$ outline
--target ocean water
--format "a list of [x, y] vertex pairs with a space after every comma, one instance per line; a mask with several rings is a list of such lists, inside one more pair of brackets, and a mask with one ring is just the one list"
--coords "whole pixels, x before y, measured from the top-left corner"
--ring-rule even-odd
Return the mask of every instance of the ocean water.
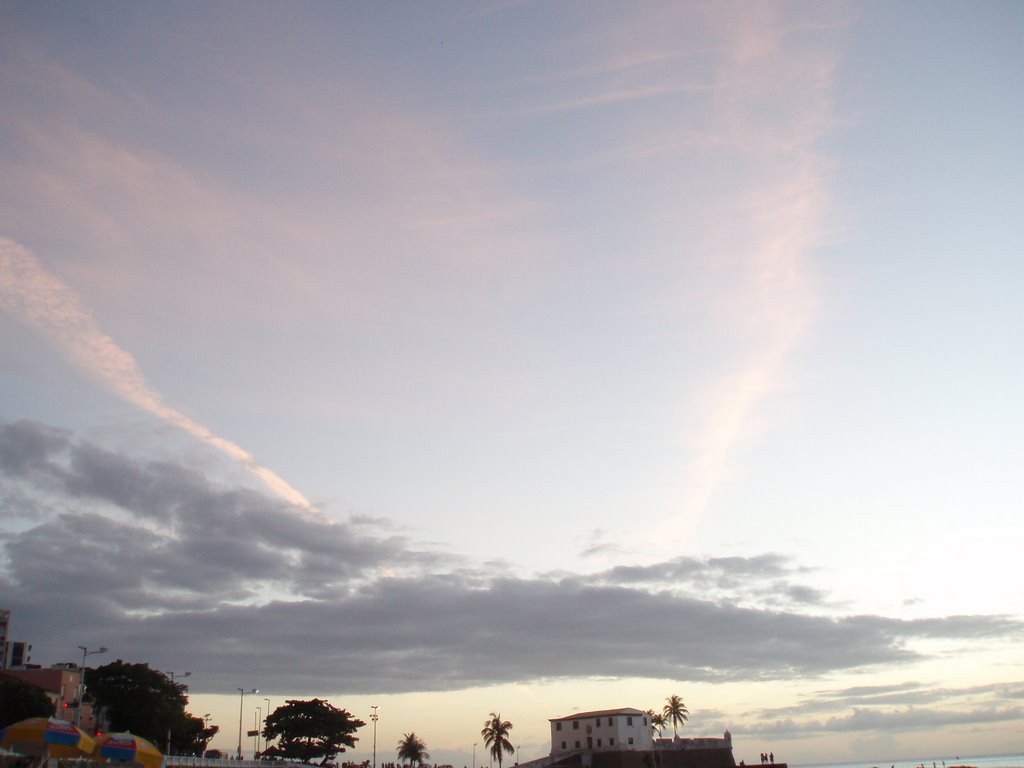
[[[946, 768], [956, 768], [960, 766], [969, 766], [973, 768], [1024, 768], [1024, 755], [1015, 755], [985, 756], [957, 756], [929, 757], [916, 760], [874, 761], [867, 761], [851, 763], [819, 764], [811, 764], [801, 765], [791, 764], [791, 768], [923, 768], [932, 768], [933, 762], [937, 768], [943, 768], [943, 760]], [[755, 764], [754, 768], [761, 768]]]

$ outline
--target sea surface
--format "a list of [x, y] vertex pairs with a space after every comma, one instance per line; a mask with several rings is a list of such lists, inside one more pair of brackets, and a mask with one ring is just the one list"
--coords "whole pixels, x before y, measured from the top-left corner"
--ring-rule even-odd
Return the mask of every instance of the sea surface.
[[[943, 768], [943, 760], [946, 768], [955, 768], [959, 766], [969, 766], [973, 768], [1024, 768], [1024, 755], [1015, 755], [985, 756], [955, 756], [931, 757], [914, 760], [886, 760], [823, 764], [791, 764], [791, 768], [923, 768], [932, 768], [933, 762], [937, 768]], [[760, 768], [756, 763], [752, 768]]]

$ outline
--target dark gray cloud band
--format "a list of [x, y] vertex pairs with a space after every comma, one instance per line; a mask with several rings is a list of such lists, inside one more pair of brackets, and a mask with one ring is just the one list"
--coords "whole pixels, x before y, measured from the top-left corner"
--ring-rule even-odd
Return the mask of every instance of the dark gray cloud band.
[[14, 610], [14, 634], [34, 642], [36, 660], [46, 663], [72, 659], [81, 643], [105, 644], [119, 657], [169, 668], [188, 666], [194, 674], [193, 692], [233, 691], [238, 679], [255, 680], [264, 690], [367, 693], [456, 689], [518, 681], [587, 677], [637, 677], [732, 681], [805, 677], [918, 660], [917, 639], [971, 641], [1014, 636], [1021, 622], [1006, 616], [957, 616], [905, 621], [881, 616], [836, 616], [823, 610], [827, 595], [798, 582], [804, 571], [782, 556], [677, 559], [584, 575], [563, 573], [524, 577], [494, 571], [399, 536], [382, 535], [356, 520], [326, 525], [266, 493], [214, 483], [205, 473], [175, 462], [144, 460], [115, 452], [37, 422], [0, 423], [0, 587], [4, 607]]

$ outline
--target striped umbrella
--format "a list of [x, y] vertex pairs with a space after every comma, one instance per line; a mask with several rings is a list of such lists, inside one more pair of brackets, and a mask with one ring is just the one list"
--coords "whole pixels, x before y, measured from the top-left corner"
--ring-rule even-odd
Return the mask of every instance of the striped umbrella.
[[72, 724], [53, 718], [35, 717], [17, 722], [0, 730], [0, 745], [13, 751], [32, 756], [44, 756], [62, 758], [74, 758], [90, 754], [95, 747], [95, 741]]
[[164, 761], [164, 756], [153, 744], [144, 738], [130, 733], [108, 733], [97, 737], [95, 749], [93, 755], [101, 761], [116, 764], [125, 763], [146, 768], [162, 768]]

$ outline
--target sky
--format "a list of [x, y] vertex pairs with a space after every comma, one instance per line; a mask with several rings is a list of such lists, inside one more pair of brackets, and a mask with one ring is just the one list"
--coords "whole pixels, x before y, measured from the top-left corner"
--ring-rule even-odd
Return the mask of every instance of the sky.
[[[290, 698], [324, 697], [366, 721], [377, 705], [377, 760], [393, 759], [396, 740], [413, 730], [439, 763], [483, 765], [480, 729], [492, 710], [511, 720], [520, 761], [549, 752], [548, 719], [608, 707], [658, 708], [677, 693], [691, 712], [684, 736], [733, 735], [736, 762], [769, 751], [792, 763], [1024, 752], [1024, 588], [1020, 579], [1024, 364], [1024, 149], [1024, 5], [1017, 2], [772, 2], [104, 3], [0, 0], [0, 607], [12, 610], [12, 638], [32, 642], [34, 663], [80, 661], [80, 646], [110, 648], [88, 662], [133, 661], [188, 677], [191, 710], [221, 727], [213, 746], [234, 750], [240, 730]], [[347, 759], [370, 759], [374, 735], [368, 724]]]

